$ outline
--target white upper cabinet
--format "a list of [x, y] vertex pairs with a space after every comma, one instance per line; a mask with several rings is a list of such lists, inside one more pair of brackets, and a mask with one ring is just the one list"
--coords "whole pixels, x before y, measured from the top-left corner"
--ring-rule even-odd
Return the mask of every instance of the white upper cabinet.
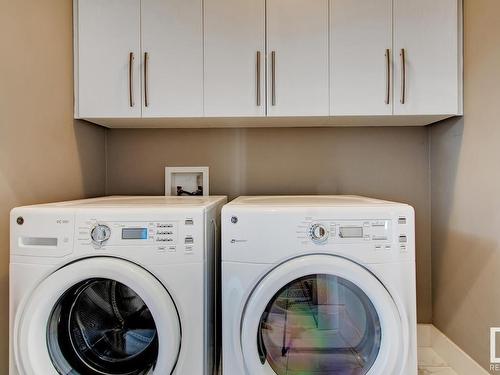
[[206, 116], [214, 117], [265, 116], [266, 112], [265, 87], [265, 0], [204, 0], [204, 6], [205, 78], [204, 92], [205, 112]]
[[142, 113], [144, 117], [201, 117], [203, 113], [203, 40], [202, 17], [202, 0], [141, 0], [142, 14], [142, 58], [143, 106]]
[[392, 0], [330, 0], [330, 88], [331, 114], [335, 116], [380, 115], [391, 115], [393, 110], [392, 103]]
[[461, 52], [460, 44], [459, 2], [455, 0], [394, 0], [394, 20], [395, 86], [394, 115], [416, 115], [459, 114], [461, 110], [460, 70]]
[[462, 113], [462, 0], [73, 0], [75, 28], [75, 118], [83, 118], [110, 127], [186, 127], [283, 126], [308, 126], [425, 125]]
[[328, 0], [267, 0], [267, 90], [268, 116], [329, 116], [329, 111], [328, 22]]
[[86, 118], [105, 117], [141, 117], [140, 39], [141, 7], [140, 0], [86, 0], [75, 2], [75, 17], [77, 21], [75, 29], [75, 87], [77, 99], [76, 106], [76, 117]]

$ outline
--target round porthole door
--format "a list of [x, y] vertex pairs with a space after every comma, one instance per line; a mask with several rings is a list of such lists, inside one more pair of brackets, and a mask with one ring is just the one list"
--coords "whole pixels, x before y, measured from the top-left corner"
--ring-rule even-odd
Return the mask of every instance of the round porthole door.
[[353, 262], [339, 257], [324, 255], [312, 255], [291, 260], [272, 270], [258, 285], [251, 295], [245, 308], [241, 329], [241, 343], [243, 356], [248, 373], [254, 375], [300, 375], [304, 374], [327, 375], [352, 375], [396, 374], [403, 365], [407, 348], [404, 337], [408, 334], [402, 322], [402, 317], [396, 304], [387, 290], [369, 271]]
[[16, 363], [23, 374], [127, 375], [170, 374], [175, 367], [181, 344], [181, 331], [178, 313], [168, 292], [156, 278], [144, 269], [128, 261], [103, 257], [78, 261], [60, 269], [43, 280], [26, 300], [21, 304], [14, 328], [14, 346]]

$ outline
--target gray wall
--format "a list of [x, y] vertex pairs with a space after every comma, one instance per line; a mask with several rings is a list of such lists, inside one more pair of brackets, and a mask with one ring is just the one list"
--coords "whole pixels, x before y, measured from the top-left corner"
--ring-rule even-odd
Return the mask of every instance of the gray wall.
[[498, 235], [500, 231], [500, 127], [498, 121], [500, 114], [500, 2], [496, 0], [465, 0], [465, 118], [449, 120], [431, 127], [432, 213], [432, 247], [433, 323], [483, 366], [489, 369], [489, 327], [500, 327], [500, 248]]
[[86, 197], [103, 194], [105, 175], [104, 165], [105, 133], [103, 128], [73, 121], [72, 30], [72, 10], [71, 1], [46, 0], [18, 0], [14, 1], [0, 0], [0, 45], [2, 49], [0, 63], [0, 318], [0, 374], [8, 374], [8, 276], [9, 254], [9, 210], [19, 205]]
[[210, 167], [210, 193], [231, 196], [265, 194], [357, 194], [410, 203], [415, 207], [417, 216], [417, 271], [418, 317], [420, 322], [431, 322], [430, 199], [428, 128], [394, 128], [314, 128], [262, 129], [202, 129], [180, 130], [171, 129], [109, 130], [107, 134], [107, 159], [108, 167], [107, 190], [108, 194], [164, 194], [164, 166], [206, 165]]

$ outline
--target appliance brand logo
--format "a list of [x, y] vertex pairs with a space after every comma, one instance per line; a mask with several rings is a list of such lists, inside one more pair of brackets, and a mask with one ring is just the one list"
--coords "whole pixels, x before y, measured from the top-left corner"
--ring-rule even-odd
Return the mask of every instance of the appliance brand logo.
[[246, 243], [247, 241], [248, 240], [236, 239], [231, 239], [231, 244], [240, 243]]
[[490, 327], [490, 371], [500, 372], [500, 357], [497, 356], [497, 334], [500, 333], [500, 327]]

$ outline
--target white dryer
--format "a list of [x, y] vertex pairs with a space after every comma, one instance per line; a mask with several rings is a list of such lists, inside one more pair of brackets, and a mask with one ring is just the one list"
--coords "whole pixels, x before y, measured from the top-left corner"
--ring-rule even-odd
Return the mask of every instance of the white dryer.
[[15, 208], [11, 213], [10, 303], [10, 375], [49, 375], [53, 374], [112, 375], [174, 374], [178, 375], [213, 374], [216, 343], [214, 284], [217, 248], [217, 231], [221, 206], [227, 201], [225, 197], [107, 197], [94, 199]]
[[362, 374], [373, 375], [417, 375], [416, 344], [416, 309], [414, 211], [407, 205], [354, 196], [279, 196], [275, 197], [241, 197], [226, 205], [222, 211], [222, 257], [223, 371], [225, 375], [295, 375], [304, 374], [327, 375]]

